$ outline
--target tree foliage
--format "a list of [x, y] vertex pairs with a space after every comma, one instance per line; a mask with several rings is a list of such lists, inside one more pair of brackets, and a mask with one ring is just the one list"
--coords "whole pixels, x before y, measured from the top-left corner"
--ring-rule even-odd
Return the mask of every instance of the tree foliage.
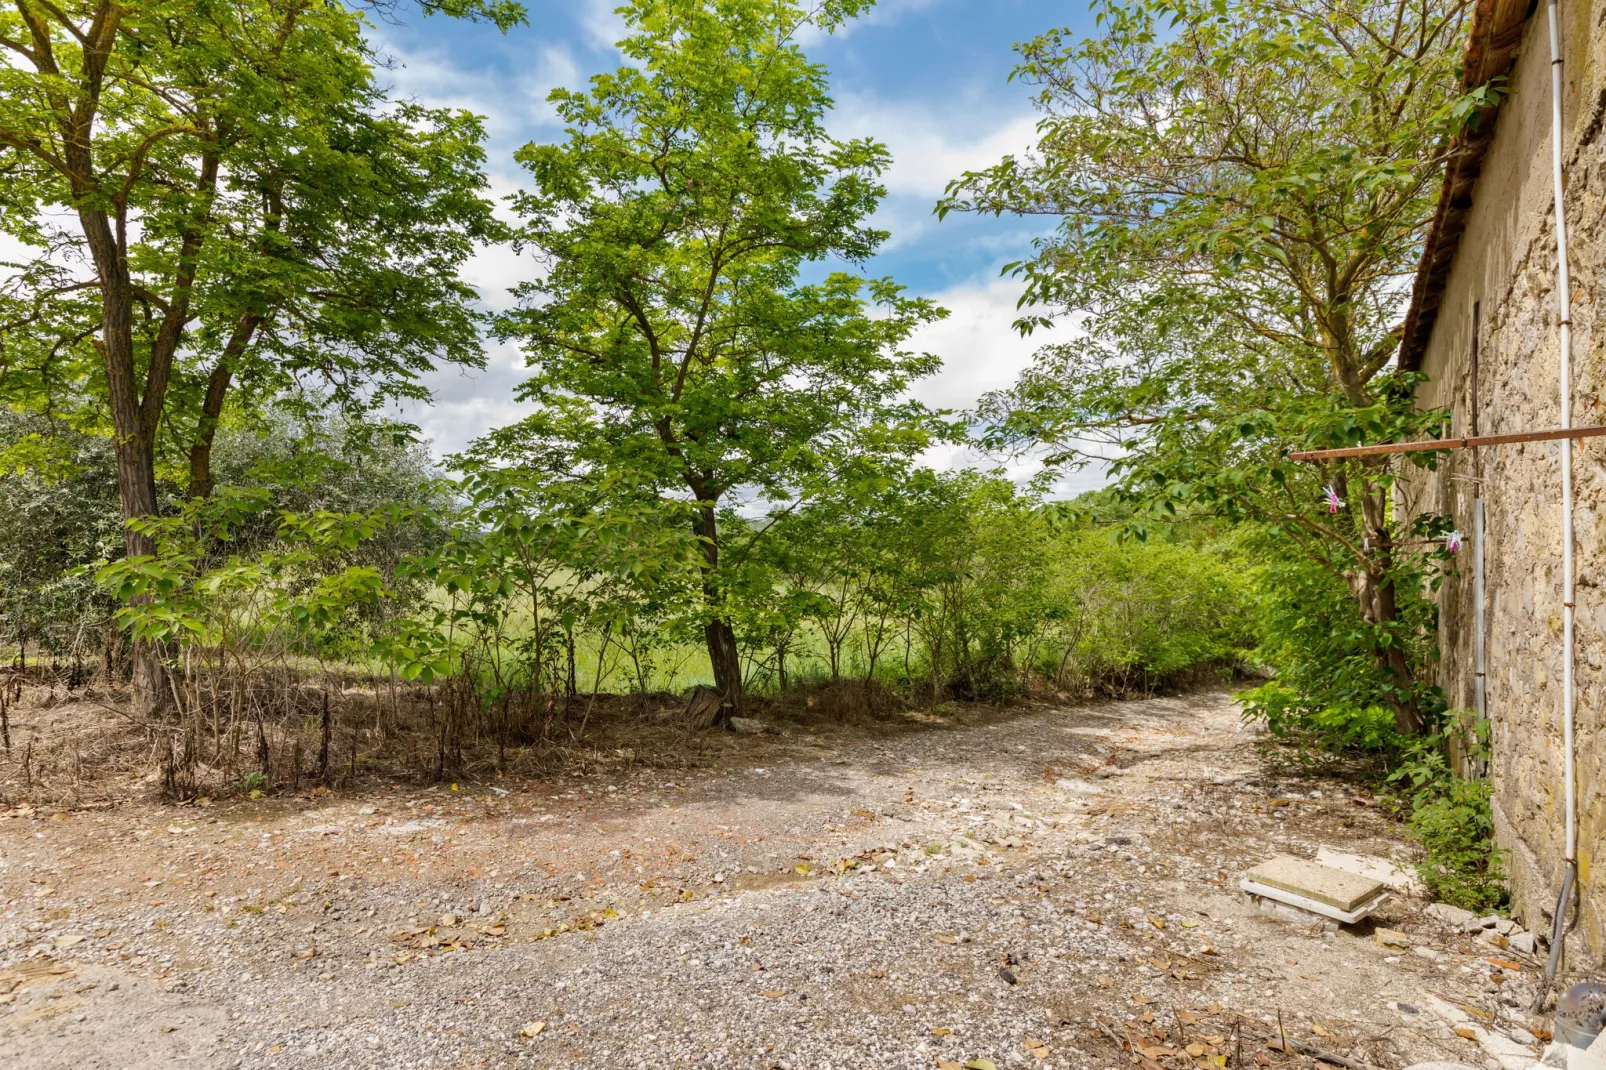
[[[373, 79], [373, 61], [356, 14], [329, 0], [161, 0], [129, 6], [105, 0], [58, 4], [21, 0], [0, 15], [0, 43], [10, 58], [0, 69], [0, 219], [29, 256], [11, 265], [0, 291], [0, 398], [23, 411], [50, 412], [74, 426], [112, 438], [123, 514], [131, 520], [156, 514], [158, 457], [188, 457], [191, 494], [211, 490], [210, 446], [230, 392], [248, 407], [311, 380], [353, 406], [422, 393], [417, 376], [440, 359], [473, 365], [481, 359], [472, 291], [456, 274], [475, 242], [497, 233], [483, 190], [481, 124], [472, 116], [386, 100]], [[144, 705], [163, 699], [153, 660], [135, 678]], [[150, 553], [151, 539], [132, 528], [126, 538], [132, 554]], [[510, 17], [513, 9], [468, 5], [480, 14]]]
[[1492, 100], [1496, 86], [1460, 96], [1456, 63], [1466, 4], [1327, 0], [1309, 6], [1273, 0], [1149, 0], [1098, 6], [1100, 33], [1084, 41], [1058, 30], [1024, 44], [1017, 76], [1038, 88], [1034, 100], [1043, 113], [1036, 152], [957, 179], [940, 210], [1050, 215], [1060, 221], [1026, 259], [1008, 268], [1026, 282], [1023, 330], [1071, 316], [1077, 337], [1045, 348], [1015, 388], [983, 401], [996, 445], [1047, 444], [1053, 463], [1075, 465], [1098, 455], [1110, 461], [1126, 492], [1149, 512], [1166, 515], [1198, 509], [1275, 530], [1283, 546], [1351, 589], [1343, 631], [1363, 630], [1371, 644], [1371, 688], [1404, 731], [1420, 731], [1441, 705], [1427, 678], [1413, 582], [1445, 557], [1433, 544], [1453, 522], [1436, 516], [1403, 522], [1390, 507], [1401, 462], [1380, 459], [1312, 466], [1288, 461], [1287, 451], [1437, 435], [1442, 414], [1413, 412], [1410, 377], [1391, 369], [1405, 292], [1431, 212], [1450, 132]]
[[936, 359], [901, 349], [915, 327], [944, 314], [928, 300], [906, 297], [892, 281], [838, 271], [804, 282], [805, 267], [833, 258], [861, 264], [887, 236], [866, 223], [885, 191], [878, 180], [890, 157], [875, 141], [833, 139], [824, 125], [831, 105], [824, 68], [807, 60], [796, 38], [809, 25], [828, 31], [866, 5], [848, 0], [807, 9], [791, 0], [638, 0], [620, 9], [632, 31], [619, 45], [628, 65], [594, 78], [588, 91], [557, 90], [551, 97], [567, 127], [560, 143], [528, 146], [518, 154], [533, 184], [515, 199], [523, 220], [517, 239], [544, 258], [545, 275], [520, 287], [521, 307], [498, 324], [502, 335], [522, 340], [533, 372], [521, 395], [542, 405], [541, 413], [495, 437], [491, 449], [521, 450], [542, 442], [584, 477], [682, 500], [700, 551], [703, 627], [717, 686], [734, 708], [742, 690], [719, 510], [732, 494], [787, 504], [887, 463], [903, 463], [928, 442], [926, 413], [902, 396], [910, 382], [936, 369]]

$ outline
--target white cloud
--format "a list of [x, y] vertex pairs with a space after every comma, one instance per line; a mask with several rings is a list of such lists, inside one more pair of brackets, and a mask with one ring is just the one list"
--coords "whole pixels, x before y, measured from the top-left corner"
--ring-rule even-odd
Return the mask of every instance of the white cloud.
[[460, 451], [489, 431], [512, 424], [532, 412], [536, 406], [516, 399], [516, 392], [527, 376], [523, 354], [517, 343], [491, 343], [487, 344], [487, 367], [480, 371], [449, 368], [439, 370], [424, 379], [433, 394], [432, 400], [424, 405], [410, 404], [402, 407], [401, 417], [418, 425], [423, 435], [432, 442], [435, 456], [440, 457]]
[[996, 103], [964, 100], [947, 103], [940, 112], [919, 103], [889, 101], [861, 95], [839, 96], [829, 128], [837, 137], [871, 137], [886, 143], [894, 160], [885, 178], [890, 193], [939, 197], [949, 181], [967, 170], [979, 169], [995, 163], [1005, 155], [1022, 153], [1035, 144], [1035, 118], [1024, 106], [1011, 114], [1000, 115]]
[[493, 156], [506, 156], [514, 148], [532, 139], [538, 130], [558, 125], [557, 113], [546, 98], [553, 88], [579, 86], [582, 80], [579, 66], [565, 43], [542, 44], [521, 55], [519, 71], [509, 80], [488, 66], [470, 69], [457, 65], [445, 48], [402, 48], [378, 33], [374, 34], [375, 50], [391, 64], [377, 76], [380, 84], [389, 87], [393, 96], [415, 99], [431, 107], [463, 109], [484, 117]]
[[612, 51], [618, 42], [629, 34], [629, 28], [623, 18], [615, 11], [620, 5], [618, 0], [583, 0], [578, 18], [588, 42], [597, 49]]
[[[984, 393], [1009, 388], [1032, 362], [1036, 349], [1058, 338], [1040, 333], [1024, 337], [1011, 326], [1018, 315], [1016, 303], [1024, 287], [1016, 279], [966, 283], [929, 296], [950, 312], [950, 317], [917, 330], [908, 348], [941, 356], [945, 364], [937, 374], [915, 385], [911, 395], [933, 407], [960, 411], [973, 409]], [[945, 445], [928, 450], [921, 462], [938, 470], [1002, 467], [1016, 482], [1025, 482], [1042, 470], [1041, 460], [1033, 456], [993, 457], [974, 447]], [[1103, 465], [1094, 465], [1056, 480], [1054, 493], [1068, 495], [1107, 484], [1108, 479]], [[1052, 334], [1062, 336], [1075, 328], [1062, 325]]]
[[968, 284], [928, 296], [951, 313], [947, 318], [919, 328], [908, 345], [912, 349], [941, 356], [945, 364], [938, 374], [917, 384], [912, 393], [921, 401], [940, 408], [959, 409], [972, 408], [983, 393], [1008, 387], [1030, 363], [1033, 354], [1043, 342], [1042, 336], [1023, 337], [1012, 328], [1022, 284], [1012, 279]]
[[889, 193], [876, 215], [875, 224], [891, 233], [886, 249], [905, 247], [926, 236], [938, 222], [932, 210], [948, 184], [968, 170], [981, 170], [1007, 155], [1024, 153], [1035, 144], [1035, 119], [1026, 107], [1001, 115], [997, 103], [972, 94], [939, 110], [913, 101], [890, 101], [860, 94], [840, 96], [828, 126], [834, 136], [841, 138], [872, 138], [887, 145], [893, 160], [883, 179]]
[[868, 26], [885, 26], [894, 25], [907, 15], [933, 6], [943, 0], [880, 0], [867, 12], [858, 18], [850, 20], [836, 30], [834, 34], [828, 35], [813, 25], [805, 26], [796, 36], [796, 41], [806, 49], [811, 48], [829, 36], [839, 39], [851, 36], [858, 29]]

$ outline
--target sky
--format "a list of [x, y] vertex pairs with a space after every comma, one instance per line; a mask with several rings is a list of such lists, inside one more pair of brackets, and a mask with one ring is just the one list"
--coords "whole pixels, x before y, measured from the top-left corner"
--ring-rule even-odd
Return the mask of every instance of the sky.
[[[889, 146], [894, 162], [885, 180], [889, 192], [875, 222], [892, 236], [866, 270], [871, 276], [891, 275], [914, 294], [932, 297], [952, 314], [918, 334], [911, 347], [941, 356], [944, 370], [912, 390], [922, 401], [950, 410], [967, 410], [984, 392], [1010, 385], [1036, 349], [1059, 332], [1023, 339], [1011, 329], [1021, 286], [1000, 276], [1000, 266], [1022, 255], [1044, 222], [951, 215], [940, 223], [932, 211], [948, 180], [1031, 146], [1035, 118], [1025, 85], [1007, 83], [1017, 57], [1012, 46], [1055, 26], [1090, 27], [1086, 0], [882, 0], [869, 14], [832, 35], [809, 42], [809, 56], [827, 66], [836, 105], [829, 127], [836, 136], [873, 137]], [[558, 140], [563, 130], [546, 98], [554, 87], [582, 88], [589, 76], [621, 65], [614, 43], [625, 33], [613, 0], [528, 0], [529, 23], [504, 35], [491, 26], [408, 12], [374, 23], [373, 40], [390, 67], [382, 74], [393, 94], [431, 105], [466, 108], [486, 118], [492, 193], [504, 197], [522, 183], [513, 153], [525, 143]], [[523, 410], [513, 396], [523, 377], [521, 354], [511, 345], [492, 348], [484, 372], [441, 371], [430, 380], [435, 401], [407, 412], [442, 455], [461, 448], [487, 430], [514, 421]], [[493, 310], [509, 306], [508, 289], [533, 273], [534, 265], [505, 247], [478, 254], [465, 274]], [[999, 460], [944, 446], [924, 458], [935, 467], [992, 466]], [[1103, 485], [1103, 472], [1087, 470], [1062, 479], [1059, 494]], [[1021, 478], [1035, 467], [1028, 461], [1008, 465]]]

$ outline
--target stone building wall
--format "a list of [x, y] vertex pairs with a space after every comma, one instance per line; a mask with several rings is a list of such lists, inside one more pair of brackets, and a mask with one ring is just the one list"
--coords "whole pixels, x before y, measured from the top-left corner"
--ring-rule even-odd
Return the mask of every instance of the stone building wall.
[[[1454, 452], [1449, 463], [1407, 491], [1406, 508], [1448, 512], [1468, 539], [1459, 575], [1441, 587], [1441, 681], [1454, 707], [1474, 707], [1473, 502], [1481, 485], [1486, 509], [1486, 705], [1493, 732], [1492, 778], [1498, 841], [1507, 852], [1515, 912], [1527, 926], [1548, 928], [1564, 854], [1561, 724], [1561, 581], [1560, 444], [1544, 442]], [[1428, 380], [1418, 391], [1418, 404], [1449, 409], [1454, 436], [1475, 433], [1490, 434], [1559, 427], [1559, 389], [1554, 235], [1551, 211], [1549, 45], [1543, 6], [1528, 19], [1505, 99], [1421, 363]], [[1573, 421], [1579, 425], [1606, 423], [1601, 394], [1606, 381], [1606, 151], [1606, 0], [1563, 0], [1567, 192], [1574, 302]], [[1576, 931], [1592, 961], [1601, 961], [1606, 930], [1606, 886], [1593, 869], [1606, 850], [1606, 748], [1595, 745], [1606, 716], [1606, 440], [1592, 439], [1574, 446], [1577, 589], [1577, 737], [1580, 876], [1584, 908]]]

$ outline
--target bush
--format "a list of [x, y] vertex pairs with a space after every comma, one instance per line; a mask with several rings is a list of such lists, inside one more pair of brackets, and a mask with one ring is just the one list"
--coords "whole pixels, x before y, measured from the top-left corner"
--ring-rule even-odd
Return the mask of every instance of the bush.
[[1408, 823], [1426, 849], [1426, 857], [1415, 867], [1419, 877], [1437, 899], [1481, 914], [1503, 906], [1507, 898], [1501, 853], [1494, 844], [1489, 782], [1450, 776], [1434, 797], [1413, 811]]

